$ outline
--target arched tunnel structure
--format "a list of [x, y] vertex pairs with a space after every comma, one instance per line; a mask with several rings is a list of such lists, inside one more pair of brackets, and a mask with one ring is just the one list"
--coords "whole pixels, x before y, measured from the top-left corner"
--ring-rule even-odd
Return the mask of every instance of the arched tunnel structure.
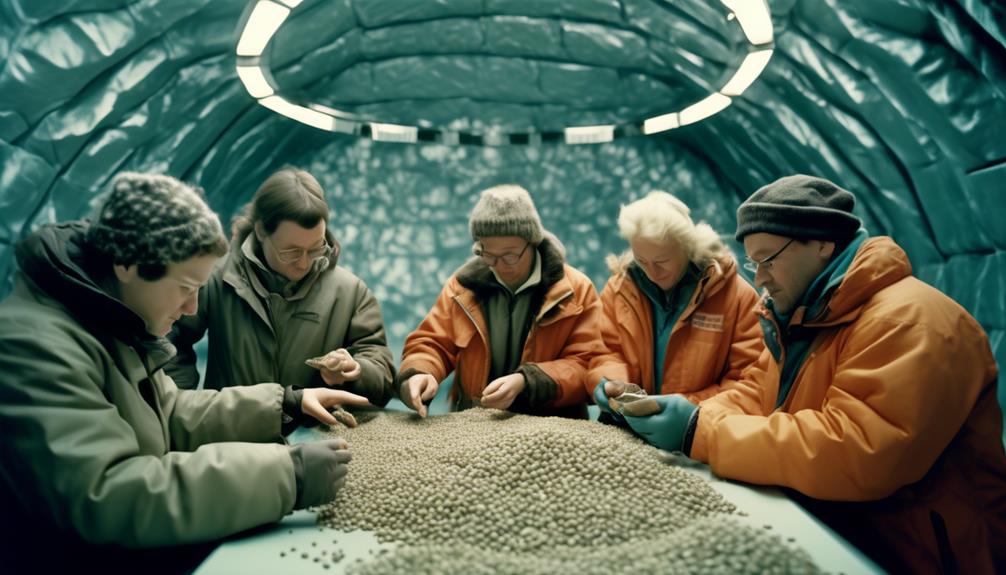
[[[108, 180], [122, 169], [166, 173], [203, 186], [211, 204], [227, 223], [269, 173], [291, 163], [317, 175], [335, 209], [331, 227], [344, 246], [340, 261], [371, 285], [383, 307], [391, 347], [396, 352], [432, 302], [443, 281], [471, 253], [466, 219], [481, 187], [516, 182], [531, 190], [546, 225], [566, 243], [570, 261], [602, 286], [607, 274], [603, 255], [623, 249], [614, 224], [619, 205], [659, 188], [676, 194], [732, 243], [736, 206], [756, 188], [784, 174], [807, 173], [830, 178], [858, 195], [857, 212], [872, 235], [889, 234], [907, 250], [917, 276], [961, 302], [985, 327], [1000, 365], [1006, 360], [1006, 9], [999, 0], [770, 0], [775, 52], [761, 76], [723, 111], [699, 122], [660, 133], [592, 144], [534, 141], [496, 145], [387, 142], [311, 128], [258, 105], [235, 74], [235, 49], [246, 0], [11, 0], [0, 7], [0, 294], [9, 291], [14, 243], [41, 224], [86, 216]], [[685, 106], [720, 87], [748, 50], [743, 32], [722, 3], [711, 0], [439, 0], [306, 0], [294, 8], [265, 53], [274, 83], [286, 94], [382, 122], [485, 132], [550, 132], [569, 126], [630, 123]]]

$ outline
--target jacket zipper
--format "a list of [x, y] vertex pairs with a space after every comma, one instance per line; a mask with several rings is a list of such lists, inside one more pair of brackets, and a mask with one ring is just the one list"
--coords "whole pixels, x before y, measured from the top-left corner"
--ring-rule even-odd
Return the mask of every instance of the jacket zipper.
[[[487, 337], [483, 333], [478, 324], [473, 316], [462, 303], [458, 300], [457, 296], [452, 296], [452, 298], [472, 323], [480, 337], [482, 338], [483, 344], [487, 349], [487, 353], [485, 354], [484, 373], [489, 374], [491, 370], [491, 361], [490, 357]], [[456, 380], [460, 372], [460, 360], [456, 370]], [[457, 388], [461, 388], [460, 384]]]

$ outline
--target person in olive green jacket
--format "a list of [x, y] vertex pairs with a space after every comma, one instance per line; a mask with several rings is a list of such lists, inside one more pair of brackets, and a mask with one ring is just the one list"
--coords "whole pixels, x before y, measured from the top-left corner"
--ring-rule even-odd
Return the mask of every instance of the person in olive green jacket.
[[[209, 330], [209, 347], [204, 387], [213, 389], [276, 381], [286, 386], [305, 387], [335, 386], [365, 396], [375, 405], [384, 406], [393, 395], [394, 368], [377, 300], [361, 279], [337, 264], [340, 248], [327, 226], [329, 211], [320, 183], [307, 172], [287, 167], [268, 177], [233, 225], [231, 251], [215, 270], [206, 288], [201, 292], [198, 312], [177, 322], [170, 337], [179, 352], [166, 369], [180, 387], [195, 388], [199, 381], [193, 345]], [[304, 362], [321, 357], [313, 366]]]
[[[217, 217], [206, 205], [197, 190], [167, 176], [126, 173], [116, 177], [93, 222], [82, 221], [44, 226], [18, 245], [14, 292], [0, 304], [0, 506], [4, 511], [0, 556], [4, 569], [47, 571], [50, 563], [80, 566], [99, 560], [101, 569], [118, 571], [127, 559], [141, 561], [141, 549], [207, 542], [277, 520], [293, 510], [332, 501], [345, 478], [350, 456], [341, 438], [292, 447], [283, 443], [283, 428], [311, 416], [330, 424], [337, 423], [328, 409], [344, 403], [366, 406], [366, 399], [341, 390], [314, 389], [295, 392], [274, 383], [216, 391], [179, 390], [161, 368], [174, 351], [164, 336], [181, 316], [195, 313], [197, 292], [228, 247]], [[168, 568], [161, 562], [184, 554], [163, 552], [157, 561], [141, 563], [144, 572]]]

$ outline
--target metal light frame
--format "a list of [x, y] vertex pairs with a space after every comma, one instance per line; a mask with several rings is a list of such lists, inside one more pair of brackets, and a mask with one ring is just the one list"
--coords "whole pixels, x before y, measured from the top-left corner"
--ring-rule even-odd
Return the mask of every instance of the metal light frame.
[[520, 145], [538, 145], [551, 143], [590, 144], [609, 142], [615, 139], [663, 132], [703, 120], [725, 109], [759, 77], [771, 58], [774, 47], [774, 37], [770, 11], [765, 0], [719, 0], [727, 9], [727, 20], [737, 20], [747, 40], [749, 52], [729, 80], [718, 90], [679, 111], [663, 114], [632, 123], [565, 127], [562, 131], [536, 131], [508, 132], [491, 128], [483, 132], [432, 128], [384, 123], [365, 119], [355, 114], [313, 103], [297, 104], [280, 95], [262, 56], [272, 38], [302, 0], [257, 0], [247, 15], [236, 48], [236, 71], [247, 92], [263, 106], [279, 114], [322, 130], [356, 135], [383, 142], [458, 144], [493, 146]]

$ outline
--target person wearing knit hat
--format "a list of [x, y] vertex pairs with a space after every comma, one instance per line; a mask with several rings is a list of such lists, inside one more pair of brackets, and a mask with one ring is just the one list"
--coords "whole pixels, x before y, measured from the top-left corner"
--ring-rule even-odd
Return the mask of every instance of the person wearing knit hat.
[[[737, 211], [736, 240], [744, 242], [748, 256], [745, 268], [755, 273], [756, 284], [770, 293], [773, 309], [778, 314], [787, 315], [795, 309], [811, 284], [835, 256], [843, 253], [862, 226], [860, 219], [852, 213], [855, 202], [854, 195], [825, 179], [804, 175], [794, 175], [781, 178], [759, 189], [740, 205]], [[772, 272], [776, 261], [793, 261], [798, 263], [777, 268], [784, 271]]]
[[519, 237], [536, 246], [542, 242], [544, 232], [539, 215], [529, 194], [524, 188], [516, 185], [501, 185], [484, 190], [470, 215], [469, 228], [473, 240], [478, 241], [482, 238], [512, 236]]
[[[228, 246], [219, 222], [196, 188], [164, 175], [124, 173], [114, 178], [93, 219], [44, 225], [17, 244], [14, 289], [0, 305], [0, 427], [5, 431], [0, 453], [5, 472], [0, 475], [0, 494], [8, 523], [20, 528], [0, 542], [9, 558], [4, 567], [18, 572], [67, 561], [117, 572], [148, 570], [138, 549], [208, 543], [281, 518], [295, 509], [331, 502], [344, 481], [350, 456], [339, 438], [301, 446], [284, 445], [285, 422], [314, 418], [333, 425], [337, 422], [327, 409], [343, 404], [366, 406], [366, 398], [339, 389], [308, 389], [297, 395], [274, 383], [226, 390], [180, 390], [162, 368], [176, 350], [163, 336], [180, 317], [196, 313], [197, 295]], [[203, 559], [190, 547], [160, 557], [164, 561]], [[179, 564], [165, 571], [189, 571], [194, 565]], [[51, 554], [53, 540], [59, 540], [63, 553]]]
[[[208, 207], [202, 196], [202, 190], [189, 186], [169, 176], [126, 172], [115, 177], [88, 230], [88, 242], [94, 249], [107, 255], [117, 264], [141, 264], [146, 269], [154, 268], [163, 271], [167, 264], [181, 262], [192, 256], [211, 254], [221, 256], [226, 253], [227, 245], [218, 216]], [[160, 276], [145, 276], [146, 280], [157, 280]]]
[[1006, 569], [1006, 493], [1006, 454], [1003, 449], [1001, 412], [996, 399], [997, 369], [987, 336], [977, 321], [954, 300], [914, 277], [907, 255], [890, 237], [870, 237], [853, 212], [854, 195], [829, 181], [804, 174], [781, 178], [757, 190], [737, 211], [737, 239], [742, 240], [756, 286], [764, 293], [754, 310], [760, 320], [767, 352], [726, 391], [701, 403], [693, 413], [658, 413], [661, 436], [647, 438], [708, 464], [717, 476], [749, 483], [787, 487], [801, 504], [891, 573], [994, 573]]
[[[143, 319], [150, 334], [163, 337], [181, 316], [191, 314], [196, 301], [196, 292], [215, 261], [227, 252], [227, 243], [218, 217], [203, 200], [201, 191], [169, 176], [126, 172], [115, 177], [87, 230], [86, 239], [89, 249], [108, 258], [120, 285], [118, 291], [123, 303]], [[174, 283], [170, 279], [189, 287], [184, 293], [171, 289]]]
[[446, 283], [434, 307], [406, 341], [397, 382], [402, 401], [423, 416], [439, 388], [439, 383], [457, 368], [450, 407], [462, 410], [475, 405], [524, 413], [586, 418], [586, 395], [583, 382], [589, 359], [600, 347], [597, 327], [600, 305], [594, 286], [588, 277], [565, 262], [565, 249], [556, 237], [545, 230], [528, 191], [513, 184], [491, 187], [481, 192], [470, 215], [469, 230], [474, 241], [473, 258], [456, 271]]
[[794, 175], [782, 178], [761, 188], [740, 205], [737, 211], [737, 227], [735, 238], [740, 242], [748, 235], [755, 233], [769, 233], [790, 238], [827, 240], [844, 243], [851, 239], [862, 225], [860, 219], [852, 213], [855, 205], [855, 196], [826, 179], [804, 175]]

